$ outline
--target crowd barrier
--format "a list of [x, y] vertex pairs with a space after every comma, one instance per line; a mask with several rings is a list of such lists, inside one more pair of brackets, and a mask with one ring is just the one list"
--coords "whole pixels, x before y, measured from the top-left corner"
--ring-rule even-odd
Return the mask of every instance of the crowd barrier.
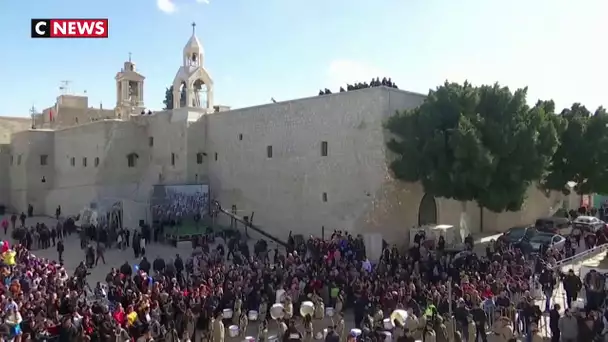
[[558, 270], [562, 267], [568, 264], [582, 261], [582, 260], [596, 255], [608, 250], [608, 244], [604, 244], [587, 250], [567, 258], [565, 258], [557, 262], [552, 268], [554, 270]]

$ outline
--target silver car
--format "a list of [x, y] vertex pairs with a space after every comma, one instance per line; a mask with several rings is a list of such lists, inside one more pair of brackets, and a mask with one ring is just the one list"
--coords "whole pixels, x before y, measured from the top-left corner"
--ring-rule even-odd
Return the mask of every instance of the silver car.
[[528, 242], [533, 252], [538, 252], [542, 246], [560, 251], [564, 249], [566, 240], [566, 238], [560, 235], [548, 233], [540, 232], [539, 233], [531, 237]]

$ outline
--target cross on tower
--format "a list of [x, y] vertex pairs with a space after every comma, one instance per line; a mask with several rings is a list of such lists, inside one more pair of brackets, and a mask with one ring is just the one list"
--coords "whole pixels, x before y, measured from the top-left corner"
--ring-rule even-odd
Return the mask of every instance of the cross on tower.
[[132, 57], [131, 59], [132, 56], [132, 54], [130, 51], [128, 54], [128, 61], [131, 62], [132, 61]]
[[193, 36], [195, 34], [195, 30], [196, 24], [194, 21], [191, 25], [192, 25], [192, 32]]

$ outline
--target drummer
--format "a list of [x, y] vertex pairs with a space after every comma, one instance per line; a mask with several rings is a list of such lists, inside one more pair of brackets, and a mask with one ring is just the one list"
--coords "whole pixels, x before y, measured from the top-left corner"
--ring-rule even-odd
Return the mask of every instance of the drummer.
[[289, 320], [288, 327], [286, 331], [283, 335], [282, 342], [302, 342], [303, 338], [303, 336], [301, 332], [296, 328], [294, 320]]

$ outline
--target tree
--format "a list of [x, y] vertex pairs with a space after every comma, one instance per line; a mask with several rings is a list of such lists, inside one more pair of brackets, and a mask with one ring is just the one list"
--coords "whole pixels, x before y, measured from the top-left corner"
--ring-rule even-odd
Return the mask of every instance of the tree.
[[519, 89], [514, 92], [498, 85], [475, 87], [468, 83], [447, 83], [430, 92], [422, 105], [414, 109], [398, 113], [388, 120], [387, 129], [395, 136], [386, 145], [396, 156], [389, 166], [397, 179], [409, 182], [421, 182], [425, 192], [433, 196], [454, 199], [462, 202], [475, 201], [481, 206], [495, 212], [519, 210], [525, 199], [526, 191], [532, 183], [542, 178], [557, 145], [557, 134], [552, 120], [549, 103], [542, 103], [530, 109], [526, 104], [527, 89]]
[[[165, 99], [163, 100], [164, 108], [165, 110], [169, 110], [174, 108], [173, 95], [173, 86], [166, 88], [165, 95]], [[181, 92], [180, 103], [180, 107], [186, 107], [186, 92], [187, 90], [185, 86], [183, 86]]]
[[547, 178], [543, 185], [548, 189], [561, 191], [566, 194], [570, 193], [571, 188], [567, 183], [574, 182], [573, 190], [580, 194], [587, 193], [608, 193], [608, 178], [605, 171], [608, 167], [608, 115], [602, 106], [593, 114], [584, 106], [576, 102], [569, 108], [564, 109], [559, 117], [560, 123], [559, 129], [560, 137], [560, 144], [552, 159]]

